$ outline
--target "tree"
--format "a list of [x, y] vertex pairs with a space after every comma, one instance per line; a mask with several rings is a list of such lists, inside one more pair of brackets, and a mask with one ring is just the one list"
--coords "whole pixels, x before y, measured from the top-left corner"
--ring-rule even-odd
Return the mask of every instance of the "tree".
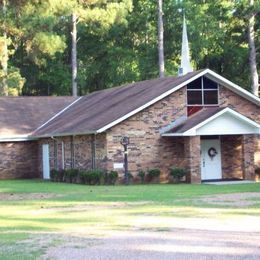
[[77, 96], [77, 17], [76, 13], [73, 12], [72, 17], [72, 29], [71, 34], [72, 38], [71, 49], [71, 57], [72, 75], [72, 94], [74, 97]]
[[[254, 41], [255, 35], [255, 28], [254, 30], [255, 24], [255, 12], [253, 11], [251, 11], [249, 15], [248, 26], [248, 34], [249, 54], [249, 60], [251, 79], [251, 87], [252, 93], [258, 96], [259, 92], [259, 81], [257, 69], [256, 56], [255, 39]], [[249, 6], [252, 8], [254, 5], [254, 0], [249, 0]]]
[[8, 56], [8, 45], [7, 41], [6, 24], [6, 15], [7, 17], [6, 11], [7, 13], [6, 6], [6, 0], [2, 0], [2, 15], [3, 19], [2, 32], [3, 35], [1, 41], [1, 51], [2, 55], [1, 56], [2, 76], [1, 75], [2, 80], [0, 86], [0, 95], [7, 96], [8, 94], [7, 78]]
[[159, 65], [159, 78], [164, 77], [164, 47], [163, 34], [164, 30], [163, 25], [163, 10], [162, 6], [163, 4], [163, 0], [158, 0], [158, 47]]
[[[0, 82], [3, 83], [3, 43], [7, 43], [7, 54], [8, 67], [6, 80], [8, 87], [8, 94], [37, 95], [72, 95], [72, 82], [77, 83], [78, 94], [82, 95], [98, 90], [132, 82], [158, 77], [158, 45], [159, 41], [158, 14], [163, 14], [163, 51], [165, 66], [164, 75], [177, 75], [180, 63], [182, 24], [182, 15], [178, 10], [185, 9], [188, 31], [192, 64], [195, 69], [210, 68], [238, 84], [250, 88], [250, 67], [248, 61], [249, 46], [247, 33], [249, 13], [254, 13], [256, 22], [259, 12], [257, 15], [258, 4], [256, 0], [253, 7], [249, 9], [248, 0], [217, 0], [213, 1], [177, 0], [160, 0], [163, 5], [163, 13], [158, 13], [158, 1], [142, 0], [50, 0], [43, 1], [32, 0], [6, 0], [6, 9], [5, 30], [3, 30], [4, 15], [0, 15]], [[72, 42], [72, 13], [76, 15], [77, 35]], [[255, 21], [255, 49], [257, 56], [259, 41], [259, 30]], [[76, 46], [76, 57], [72, 52], [73, 41]], [[78, 67], [72, 66], [72, 56], [75, 63]], [[77, 74], [71, 72], [77, 67]], [[255, 59], [258, 67], [260, 60]]]

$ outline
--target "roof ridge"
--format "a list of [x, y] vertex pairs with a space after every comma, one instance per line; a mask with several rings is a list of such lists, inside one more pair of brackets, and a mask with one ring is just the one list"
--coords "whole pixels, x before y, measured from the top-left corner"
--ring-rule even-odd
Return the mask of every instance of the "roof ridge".
[[71, 107], [80, 100], [81, 100], [82, 97], [80, 97], [78, 98], [70, 104], [57, 113], [52, 117], [40, 126], [33, 131], [32, 131], [31, 135], [35, 133], [38, 129], [39, 130], [50, 122], [63, 113], [68, 109]]

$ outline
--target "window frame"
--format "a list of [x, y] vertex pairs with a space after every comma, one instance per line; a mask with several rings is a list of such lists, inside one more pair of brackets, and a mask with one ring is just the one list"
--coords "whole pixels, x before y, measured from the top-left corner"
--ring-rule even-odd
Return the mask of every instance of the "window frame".
[[[219, 84], [215, 82], [217, 84], [217, 88], [216, 89], [212, 89], [204, 88], [204, 82], [203, 77], [204, 79], [203, 75], [200, 79], [201, 79], [201, 88], [199, 89], [188, 89], [188, 83], [186, 86], [186, 106], [189, 107], [210, 107], [219, 106]], [[191, 92], [201, 91], [202, 104], [188, 104], [188, 94], [189, 90]], [[204, 99], [204, 93], [205, 89], [207, 91], [217, 91], [217, 103], [215, 104], [205, 104]]]

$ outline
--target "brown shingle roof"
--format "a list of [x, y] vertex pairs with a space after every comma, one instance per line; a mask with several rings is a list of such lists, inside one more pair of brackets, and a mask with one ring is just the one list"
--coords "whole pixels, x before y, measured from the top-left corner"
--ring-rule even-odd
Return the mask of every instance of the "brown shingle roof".
[[82, 134], [90, 132], [94, 132], [151, 101], [164, 93], [176, 87], [201, 72], [202, 71], [195, 71], [179, 77], [167, 77], [158, 79], [148, 80], [110, 89], [99, 91], [83, 97], [64, 112], [44, 126], [33, 133], [34, 136], [52, 136], [72, 134]]
[[17, 135], [28, 135], [38, 127], [64, 108], [76, 99], [72, 97], [0, 97], [0, 137], [5, 137]]
[[211, 117], [222, 110], [226, 108], [224, 107], [207, 107], [209, 108], [205, 108], [198, 112], [194, 114], [186, 120], [178, 125], [175, 126], [171, 129], [164, 134], [181, 134], [187, 131], [196, 126], [207, 119]]

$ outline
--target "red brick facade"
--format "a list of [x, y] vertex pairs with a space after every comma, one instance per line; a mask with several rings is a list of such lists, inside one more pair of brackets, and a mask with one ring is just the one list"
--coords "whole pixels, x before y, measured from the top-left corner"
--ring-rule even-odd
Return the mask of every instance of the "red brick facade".
[[38, 143], [34, 141], [30, 141], [28, 142], [6, 142], [0, 143], [0, 179], [28, 178], [33, 178], [40, 177], [40, 174], [38, 170]]

